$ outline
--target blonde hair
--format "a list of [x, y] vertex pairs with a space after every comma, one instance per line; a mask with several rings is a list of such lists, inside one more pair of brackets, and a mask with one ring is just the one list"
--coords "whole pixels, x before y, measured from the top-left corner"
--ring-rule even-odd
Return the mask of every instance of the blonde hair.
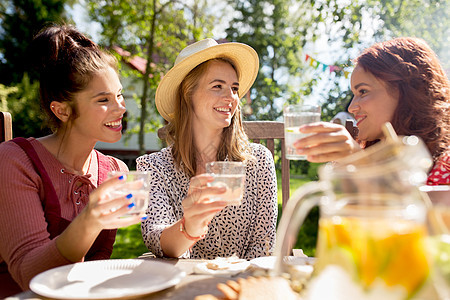
[[[193, 69], [183, 80], [178, 88], [175, 111], [173, 120], [167, 125], [167, 143], [172, 145], [172, 154], [174, 158], [175, 164], [190, 176], [195, 176], [197, 169], [197, 158], [196, 154], [202, 151], [206, 151], [209, 149], [196, 149], [193, 139], [192, 124], [192, 116], [194, 115], [192, 103], [192, 96], [198, 85], [200, 78], [205, 72], [212, 61], [219, 61], [228, 63], [237, 71], [232, 62], [227, 58], [215, 58], [204, 62]], [[223, 129], [221, 142], [217, 150], [216, 161], [222, 161], [226, 159], [232, 161], [244, 161], [253, 157], [249, 151], [249, 143], [248, 138], [243, 128], [240, 103], [238, 103], [236, 111], [232, 118], [230, 126]]]

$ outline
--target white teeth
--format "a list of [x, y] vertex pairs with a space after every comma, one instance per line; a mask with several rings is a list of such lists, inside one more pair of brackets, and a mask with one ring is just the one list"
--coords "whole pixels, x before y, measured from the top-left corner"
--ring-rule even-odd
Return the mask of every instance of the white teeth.
[[108, 122], [104, 125], [112, 127], [121, 125], [121, 121], [115, 121], [113, 122]]
[[218, 107], [219, 108], [215, 108], [215, 110], [223, 112], [229, 112], [232, 110], [230, 108], [226, 108]]

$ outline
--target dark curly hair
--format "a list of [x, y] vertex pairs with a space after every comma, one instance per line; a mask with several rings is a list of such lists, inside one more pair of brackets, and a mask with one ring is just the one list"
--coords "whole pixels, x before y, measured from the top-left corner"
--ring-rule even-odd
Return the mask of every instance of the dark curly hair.
[[[391, 122], [398, 135], [416, 135], [423, 139], [435, 161], [449, 148], [450, 119], [450, 83], [436, 55], [423, 39], [406, 37], [404, 38], [397, 38], [389, 41], [378, 43], [364, 50], [362, 54], [355, 59], [355, 63], [387, 84], [389, 88], [395, 89], [399, 94], [399, 102]], [[368, 145], [372, 143], [369, 140]]]

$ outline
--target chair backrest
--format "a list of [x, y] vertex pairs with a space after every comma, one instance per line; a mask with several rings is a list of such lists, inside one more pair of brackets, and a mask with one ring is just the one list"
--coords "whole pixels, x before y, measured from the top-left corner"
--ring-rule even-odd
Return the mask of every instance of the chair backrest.
[[289, 199], [290, 195], [290, 172], [289, 161], [286, 157], [286, 153], [284, 139], [284, 123], [275, 121], [244, 121], [243, 123], [245, 132], [250, 140], [253, 140], [254, 143], [260, 143], [261, 140], [266, 140], [266, 146], [271, 152], [274, 156], [275, 144], [276, 139], [280, 140], [281, 148], [281, 160], [282, 194], [282, 207], [284, 207]]
[[6, 112], [0, 112], [0, 142], [8, 141], [8, 140], [12, 139], [12, 118], [10, 113]]
[[[286, 154], [284, 140], [284, 122], [266, 121], [244, 121], [243, 123], [244, 129], [249, 139], [255, 143], [259, 143], [263, 140], [266, 140], [266, 146], [274, 156], [275, 144], [275, 140], [279, 138], [281, 145], [281, 165], [282, 187], [282, 207], [284, 207], [289, 199], [290, 195], [289, 189], [290, 179], [289, 160], [286, 159]], [[167, 134], [166, 127], [163, 127], [158, 130], [158, 137], [161, 139], [165, 139]]]

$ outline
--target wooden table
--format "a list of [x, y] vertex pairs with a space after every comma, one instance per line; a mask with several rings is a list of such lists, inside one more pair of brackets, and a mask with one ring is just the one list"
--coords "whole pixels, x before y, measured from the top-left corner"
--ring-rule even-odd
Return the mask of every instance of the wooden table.
[[[221, 277], [209, 275], [203, 275], [193, 274], [193, 269], [195, 265], [206, 260], [190, 259], [164, 259], [156, 258], [144, 254], [138, 258], [145, 259], [150, 259], [171, 264], [186, 272], [187, 276], [182, 279], [180, 283], [175, 286], [162, 291], [138, 297], [133, 297], [133, 299], [159, 300], [162, 299], [186, 299], [193, 300], [195, 296], [209, 294], [217, 296], [224, 296], [216, 287], [218, 283], [226, 283], [229, 279], [234, 280], [240, 277], [248, 277], [253, 272], [249, 271], [246, 271], [232, 277]], [[8, 298], [8, 300], [25, 299], [50, 299], [37, 295], [31, 291], [27, 291]]]
[[[221, 277], [209, 275], [203, 275], [193, 274], [193, 269], [195, 265], [206, 260], [190, 259], [164, 259], [156, 258], [152, 255], [148, 255], [144, 254], [138, 258], [145, 259], [150, 259], [171, 264], [186, 272], [187, 276], [182, 279], [180, 283], [173, 287], [154, 293], [136, 297], [132, 297], [132, 299], [159, 300], [173, 299], [182, 300], [187, 299], [192, 300], [199, 295], [211, 294], [219, 297], [223, 297], [222, 293], [217, 288], [217, 283], [225, 283], [229, 280], [234, 280], [247, 277], [253, 273], [252, 268], [235, 276], [231, 277]], [[437, 300], [439, 299], [432, 285], [428, 285], [428, 287], [424, 289], [411, 300]], [[27, 291], [5, 299], [7, 300], [38, 299], [50, 299], [37, 295], [31, 291]]]

